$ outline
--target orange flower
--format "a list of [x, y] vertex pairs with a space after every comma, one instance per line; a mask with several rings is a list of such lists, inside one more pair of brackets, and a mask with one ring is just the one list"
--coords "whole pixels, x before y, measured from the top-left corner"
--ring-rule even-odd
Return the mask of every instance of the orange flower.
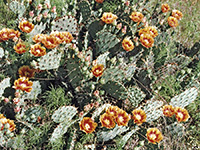
[[102, 17], [101, 20], [107, 24], [112, 24], [118, 17], [110, 12], [104, 12]]
[[130, 39], [126, 38], [122, 41], [122, 46], [124, 50], [128, 51], [132, 51], [134, 49], [134, 45], [132, 41]]
[[22, 77], [23, 78], [19, 78], [19, 79], [14, 81], [14, 88], [17, 89], [28, 92], [30, 92], [32, 89], [33, 82], [29, 81], [28, 82], [28, 78]]
[[114, 117], [112, 118], [116, 118], [119, 110], [120, 110], [120, 108], [116, 106], [110, 106], [106, 111], [106, 112], [108, 115]]
[[94, 0], [98, 3], [103, 3], [104, 0]]
[[102, 125], [102, 127], [105, 127], [110, 129], [115, 127], [115, 123], [113, 117], [106, 113], [104, 113], [104, 114], [100, 116], [100, 121]]
[[99, 77], [102, 76], [104, 69], [104, 65], [102, 64], [98, 64], [92, 67], [92, 72], [95, 77]]
[[9, 29], [9, 39], [13, 39], [15, 37], [19, 38], [19, 37], [21, 33], [18, 31], [12, 30], [14, 29]]
[[92, 119], [88, 117], [84, 117], [82, 121], [79, 123], [80, 129], [81, 130], [86, 133], [92, 133], [95, 129], [97, 127], [97, 123], [95, 123]]
[[144, 16], [142, 13], [138, 12], [132, 12], [131, 16], [128, 16], [135, 22], [141, 22]]
[[11, 30], [7, 28], [3, 28], [0, 32], [0, 39], [4, 41], [9, 39], [10, 38], [9, 35], [9, 30]]
[[63, 32], [61, 33], [64, 37], [64, 41], [67, 43], [70, 43], [73, 39], [73, 37], [71, 33], [67, 32]]
[[169, 26], [173, 27], [177, 27], [178, 26], [178, 22], [177, 18], [170, 16], [169, 16], [167, 20], [168, 20], [168, 22]]
[[163, 138], [162, 133], [156, 128], [149, 128], [147, 131], [146, 135], [149, 142], [150, 142], [154, 144], [156, 144], [156, 142], [159, 143]]
[[175, 111], [176, 118], [178, 121], [179, 122], [186, 122], [188, 120], [189, 116], [188, 111], [186, 109], [178, 107], [176, 107], [174, 111]]
[[173, 10], [172, 12], [172, 16], [179, 20], [181, 20], [181, 19], [183, 16], [182, 12], [181, 12], [178, 10]]
[[39, 44], [36, 44], [31, 46], [31, 52], [30, 50], [31, 54], [32, 54], [37, 57], [43, 56], [46, 55], [46, 49]]
[[172, 117], [174, 113], [174, 108], [170, 105], [167, 105], [163, 106], [163, 114], [168, 117]]
[[38, 34], [36, 35], [32, 38], [35, 43], [39, 43], [42, 42], [42, 41], [45, 36], [44, 34]]
[[42, 42], [46, 48], [51, 49], [55, 48], [57, 46], [56, 42], [57, 44], [56, 38], [52, 36], [45, 36], [45, 38], [43, 38]]
[[60, 44], [64, 42], [65, 39], [64, 34], [61, 33], [57, 31], [50, 34], [50, 36], [52, 36], [56, 38], [56, 44]]
[[153, 37], [149, 34], [142, 34], [140, 37], [140, 41], [144, 47], [149, 48], [153, 46], [154, 41]]
[[27, 21], [23, 21], [19, 23], [19, 27], [21, 30], [22, 31], [28, 33], [29, 33], [33, 30], [34, 26], [35, 25]]
[[24, 43], [20, 42], [19, 42], [14, 46], [14, 50], [19, 54], [25, 53], [26, 51], [26, 45]]
[[148, 30], [150, 35], [154, 38], [158, 35], [158, 32], [155, 27], [151, 26], [147, 27], [147, 29]]
[[128, 114], [128, 112], [127, 114], [124, 110], [120, 109], [117, 114], [117, 116], [115, 120], [119, 127], [120, 126], [127, 126], [128, 122], [129, 122], [130, 118]]
[[140, 36], [144, 34], [150, 34], [150, 32], [147, 27], [139, 30], [139, 36]]
[[146, 115], [144, 110], [140, 109], [136, 109], [132, 111], [134, 123], [138, 124], [139, 125], [140, 125], [144, 122], [146, 121]]
[[34, 77], [35, 73], [35, 70], [34, 69], [30, 69], [29, 66], [25, 66], [25, 65], [21, 67], [20, 67], [18, 71], [18, 72], [21, 78], [22, 77], [30, 78]]
[[162, 4], [161, 9], [163, 13], [167, 12], [171, 9], [170, 8], [168, 4]]
[[17, 125], [15, 125], [13, 120], [7, 119], [7, 123], [10, 125], [9, 129], [11, 132], [15, 130], [15, 126]]

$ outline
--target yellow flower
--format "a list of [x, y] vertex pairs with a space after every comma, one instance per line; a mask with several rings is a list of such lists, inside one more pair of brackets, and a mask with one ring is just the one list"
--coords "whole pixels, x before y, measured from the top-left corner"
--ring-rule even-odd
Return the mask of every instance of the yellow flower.
[[25, 53], [26, 51], [26, 45], [24, 43], [20, 42], [18, 42], [14, 47], [15, 52], [19, 54]]
[[23, 21], [19, 23], [19, 27], [21, 30], [22, 31], [28, 33], [29, 33], [33, 30], [34, 26], [35, 25], [27, 21]]
[[167, 20], [168, 20], [168, 23], [170, 27], [177, 27], [178, 26], [178, 22], [177, 18], [170, 16], [169, 16]]
[[122, 41], [122, 46], [124, 50], [128, 51], [132, 51], [134, 49], [134, 45], [132, 41], [130, 39], [126, 38]]
[[140, 37], [140, 41], [143, 46], [147, 48], [149, 48], [153, 46], [154, 42], [154, 41], [153, 37], [149, 34], [142, 34]]
[[132, 111], [134, 123], [138, 124], [139, 125], [140, 125], [144, 122], [146, 121], [146, 115], [144, 110], [140, 109], [136, 109]]
[[176, 107], [174, 111], [175, 111], [176, 118], [178, 122], [186, 122], [188, 120], [189, 116], [188, 111], [186, 109], [178, 107]]
[[128, 122], [129, 122], [130, 118], [128, 114], [128, 112], [127, 114], [124, 110], [120, 109], [117, 114], [117, 118], [116, 116], [115, 120], [119, 127], [120, 126], [127, 126]]
[[181, 20], [181, 19], [183, 16], [182, 12], [181, 12], [178, 10], [173, 10], [172, 12], [172, 16], [179, 20]]
[[163, 106], [163, 114], [168, 117], [172, 117], [174, 113], [174, 108], [170, 105], [167, 105]]
[[80, 129], [81, 130], [86, 133], [92, 133], [95, 129], [97, 127], [97, 123], [95, 123], [92, 119], [88, 117], [84, 117], [82, 121], [79, 123]]
[[64, 41], [67, 43], [70, 43], [73, 39], [73, 37], [71, 33], [67, 32], [63, 32], [61, 33], [64, 37]]
[[107, 24], [112, 24], [118, 17], [110, 12], [104, 12], [102, 17], [101, 20]]
[[38, 34], [36, 35], [32, 38], [35, 43], [39, 43], [42, 42], [43, 38], [44, 40], [45, 35], [43, 34]]
[[149, 142], [150, 142], [154, 144], [156, 144], [156, 142], [159, 143], [163, 138], [162, 133], [156, 128], [149, 128], [147, 131], [146, 135]]
[[167, 12], [171, 9], [170, 8], [168, 4], [162, 4], [161, 9], [163, 13]]
[[99, 77], [102, 76], [104, 69], [104, 65], [100, 64], [98, 64], [92, 67], [92, 72], [95, 77]]
[[114, 118], [108, 114], [106, 113], [104, 113], [104, 114], [100, 116], [100, 121], [102, 125], [102, 127], [105, 127], [110, 129], [115, 127], [115, 125]]
[[14, 81], [14, 88], [17, 89], [28, 92], [30, 92], [32, 89], [33, 82], [29, 81], [28, 82], [28, 78], [23, 77], [21, 78], [20, 78]]
[[31, 54], [32, 54], [37, 57], [43, 56], [46, 55], [46, 50], [44, 46], [43, 48], [40, 44], [36, 44], [31, 46], [31, 52], [30, 50]]
[[142, 13], [138, 12], [132, 12], [131, 16], [128, 16], [135, 22], [141, 22], [144, 17], [144, 15]]
[[120, 108], [116, 106], [110, 106], [106, 111], [106, 113], [113, 117], [114, 118], [116, 118], [119, 110], [120, 110]]
[[56, 47], [57, 47], [57, 41], [56, 37], [51, 36], [47, 36], [47, 35], [43, 38], [42, 42], [47, 49], [52, 49]]
[[30, 78], [34, 77], [35, 73], [35, 70], [34, 69], [30, 69], [30, 67], [28, 66], [23, 65], [25, 66], [20, 67], [18, 71], [18, 72], [21, 78], [22, 77]]

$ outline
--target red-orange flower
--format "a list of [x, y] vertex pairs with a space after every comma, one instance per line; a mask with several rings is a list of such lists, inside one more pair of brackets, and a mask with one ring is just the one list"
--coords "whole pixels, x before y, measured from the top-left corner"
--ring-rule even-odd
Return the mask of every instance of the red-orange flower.
[[110, 12], [104, 12], [102, 18], [101, 16], [101, 20], [107, 24], [112, 24], [118, 17]]
[[43, 38], [44, 40], [45, 35], [43, 34], [38, 34], [36, 35], [32, 38], [35, 43], [39, 43], [42, 42]]
[[64, 37], [64, 41], [67, 43], [70, 43], [73, 39], [73, 37], [71, 33], [67, 32], [63, 32], [61, 33]]
[[117, 116], [115, 120], [119, 127], [120, 126], [127, 126], [128, 122], [129, 122], [130, 118], [128, 114], [128, 113], [121, 109], [120, 109], [117, 114]]
[[172, 16], [179, 20], [183, 17], [182, 11], [181, 13], [179, 10], [173, 10], [172, 12]]
[[20, 34], [21, 34], [18, 30], [16, 31], [12, 29], [9, 29], [9, 39], [13, 39], [15, 37], [19, 38]]
[[24, 43], [20, 42], [19, 42], [14, 46], [14, 50], [19, 54], [25, 53], [26, 51], [26, 45]]
[[28, 33], [29, 33], [33, 30], [34, 26], [35, 25], [27, 21], [23, 21], [19, 23], [19, 27], [21, 30], [22, 31]]
[[43, 48], [40, 44], [36, 44], [31, 46], [31, 52], [30, 50], [31, 54], [32, 54], [37, 57], [43, 56], [46, 55], [46, 50], [44, 46]]
[[115, 127], [115, 125], [114, 118], [108, 114], [106, 113], [104, 113], [104, 114], [100, 116], [100, 121], [102, 125], [102, 127], [105, 127], [110, 129]]
[[64, 42], [65, 38], [64, 34], [60, 32], [56, 31], [57, 32], [53, 32], [49, 35], [52, 36], [55, 38], [56, 38], [56, 44], [60, 44]]
[[170, 8], [168, 4], [162, 4], [161, 9], [163, 13], [167, 12], [171, 9]]
[[9, 38], [9, 33], [10, 29], [6, 28], [2, 28], [4, 29], [0, 30], [0, 39], [4, 41], [9, 39], [10, 37]]
[[28, 92], [30, 92], [32, 89], [33, 82], [29, 81], [28, 82], [28, 78], [23, 77], [21, 78], [20, 78], [14, 81], [14, 88], [17, 89]]
[[35, 69], [30, 69], [30, 67], [28, 66], [23, 65], [25, 66], [20, 67], [18, 71], [20, 77], [23, 77], [30, 78], [34, 77], [35, 73]]
[[120, 110], [120, 108], [116, 106], [110, 106], [106, 111], [106, 113], [113, 117], [114, 118], [115, 118], [119, 115], [117, 115], [119, 110]]
[[132, 12], [131, 16], [128, 16], [135, 22], [141, 22], [144, 16], [142, 13], [138, 12]]
[[167, 20], [168, 20], [168, 22], [169, 26], [173, 27], [177, 27], [178, 26], [178, 22], [177, 18], [170, 16], [169, 16]]
[[57, 42], [55, 37], [51, 36], [45, 36], [42, 41], [42, 42], [46, 48], [51, 49], [55, 48], [56, 46], [57, 48], [57, 43], [56, 45]]
[[98, 3], [103, 3], [104, 0], [94, 0]]
[[163, 106], [163, 114], [168, 117], [172, 117], [174, 113], [174, 109], [172, 105], [167, 105]]
[[15, 126], [17, 125], [15, 125], [13, 120], [7, 119], [7, 123], [10, 125], [9, 128], [9, 129], [11, 132], [15, 130]]
[[146, 121], [146, 115], [144, 110], [140, 109], [136, 109], [132, 111], [134, 123], [138, 124], [139, 125], [140, 125], [144, 122]]
[[146, 135], [149, 142], [150, 142], [154, 144], [156, 144], [156, 142], [159, 143], [163, 138], [162, 133], [156, 128], [149, 128], [147, 131]]
[[122, 46], [124, 50], [128, 51], [132, 51], [134, 49], [134, 45], [132, 41], [130, 39], [126, 38], [122, 41]]
[[79, 123], [80, 129], [81, 130], [86, 133], [92, 133], [95, 129], [97, 127], [97, 123], [96, 123], [89, 117], [84, 117], [82, 121]]
[[158, 35], [158, 32], [155, 27], [151, 26], [147, 27], [147, 29], [148, 30], [150, 35], [154, 38]]
[[176, 107], [174, 111], [175, 111], [176, 118], [178, 122], [186, 122], [188, 120], [189, 116], [188, 111], [186, 109], [178, 107]]
[[142, 34], [140, 37], [140, 41], [143, 46], [147, 48], [149, 48], [153, 46], [154, 41], [153, 37], [149, 34]]
[[104, 65], [102, 64], [98, 64], [92, 67], [92, 72], [95, 77], [99, 77], [102, 76], [104, 69]]

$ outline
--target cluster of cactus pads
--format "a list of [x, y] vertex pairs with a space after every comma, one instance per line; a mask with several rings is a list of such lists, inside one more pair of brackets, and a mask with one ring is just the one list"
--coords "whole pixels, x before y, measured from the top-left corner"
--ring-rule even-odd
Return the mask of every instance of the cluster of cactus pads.
[[[19, 25], [15, 30], [20, 30], [20, 36], [12, 39], [2, 40], [7, 33], [0, 32], [0, 48], [2, 68], [2, 80], [0, 83], [0, 98], [6, 103], [10, 103], [6, 96], [13, 100], [12, 108], [14, 108], [16, 121], [17, 122], [15, 135], [5, 134], [0, 125], [0, 138], [4, 141], [0, 146], [15, 149], [16, 145], [9, 144], [21, 138], [18, 134], [22, 126], [28, 130], [34, 130], [46, 122], [45, 120], [52, 121], [53, 127], [48, 131], [48, 135], [45, 137], [52, 145], [62, 143], [63, 139], [67, 141], [68, 149], [93, 149], [103, 148], [104, 142], [116, 142], [116, 144], [108, 144], [108, 148], [113, 149], [123, 149], [128, 141], [134, 136], [141, 134], [153, 144], [162, 142], [163, 137], [159, 130], [151, 127], [158, 127], [158, 122], [165, 118], [163, 112], [163, 106], [170, 105], [175, 109], [176, 118], [180, 116], [181, 111], [198, 97], [199, 85], [199, 75], [193, 76], [184, 74], [180, 77], [181, 71], [193, 64], [198, 66], [199, 50], [198, 44], [185, 53], [179, 50], [175, 41], [174, 32], [173, 20], [178, 23], [175, 12], [159, 2], [130, 0], [121, 1], [95, 0], [67, 1], [58, 18], [55, 7], [51, 7], [50, 0], [44, 0], [41, 5], [36, 1], [11, 1], [8, 5], [11, 10], [18, 15], [17, 22]], [[112, 105], [116, 105], [129, 115], [129, 121], [131, 118], [130, 111], [139, 109], [143, 110], [145, 114], [145, 122], [140, 124], [134, 123], [130, 121], [124, 126], [117, 124], [112, 128], [100, 127], [100, 119], [102, 114], [109, 109]], [[72, 100], [71, 106], [57, 106], [53, 114], [45, 113], [45, 99], [41, 95], [48, 89], [48, 85], [60, 86], [64, 87], [67, 94]], [[164, 96], [159, 94], [164, 92], [163, 86], [158, 82], [165, 82], [165, 78], [169, 78], [172, 76], [180, 76], [173, 82], [179, 85], [179, 89], [184, 92]], [[170, 124], [166, 127], [172, 134], [176, 133], [181, 134], [182, 125], [173, 118], [174, 122], [169, 122]], [[16, 90], [15, 95], [10, 93], [5, 89], [14, 87]], [[149, 136], [150, 129], [152, 134], [160, 136], [157, 141]], [[21, 73], [19, 68], [24, 65], [30, 66], [29, 70], [24, 69]], [[33, 49], [36, 35], [38, 38], [38, 48]], [[183, 80], [186, 76], [191, 79], [191, 84]], [[20, 49], [24, 47], [24, 51], [14, 51], [13, 47]], [[36, 55], [34, 54], [46, 50], [42, 55]], [[84, 119], [88, 119], [88, 123], [81, 124]], [[26, 21], [33, 26], [21, 24]], [[29, 100], [36, 102], [39, 101], [40, 107]], [[81, 138], [86, 138], [86, 143], [82, 142]], [[51, 44], [47, 48], [45, 41]], [[58, 44], [54, 42], [59, 40], [63, 41]], [[0, 105], [0, 112], [4, 110]], [[181, 108], [180, 112], [175, 108]], [[90, 128], [96, 129], [91, 132]], [[25, 31], [29, 27], [30, 31]]]

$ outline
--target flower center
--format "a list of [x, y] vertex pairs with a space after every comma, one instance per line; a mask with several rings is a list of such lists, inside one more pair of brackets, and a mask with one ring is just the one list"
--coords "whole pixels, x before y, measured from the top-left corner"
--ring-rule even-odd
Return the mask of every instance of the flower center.
[[91, 129], [90, 128], [90, 125], [89, 124], [85, 124], [86, 131], [87, 130]]
[[25, 30], [29, 30], [30, 28], [27, 26], [24, 27]]
[[124, 119], [121, 115], [119, 118], [120, 123], [121, 122], [125, 121], [124, 120]]
[[23, 86], [21, 87], [24, 88], [26, 87], [26, 84], [23, 83], [19, 85]]
[[150, 137], [151, 139], [155, 140], [156, 139], [156, 135], [155, 134], [151, 134]]
[[110, 123], [111, 122], [107, 119], [104, 121], [106, 125], [109, 125]]
[[141, 120], [141, 116], [138, 114], [136, 114], [136, 118], [137, 120]]
[[180, 112], [178, 112], [178, 116], [181, 118], [183, 118], [183, 114]]

